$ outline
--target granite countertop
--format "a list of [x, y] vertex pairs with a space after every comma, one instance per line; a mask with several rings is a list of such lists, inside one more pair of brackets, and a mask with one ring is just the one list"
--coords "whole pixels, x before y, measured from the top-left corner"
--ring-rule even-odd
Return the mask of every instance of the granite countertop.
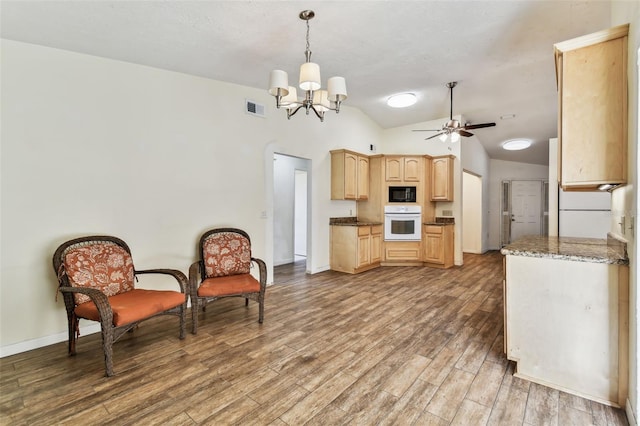
[[629, 262], [626, 252], [626, 243], [621, 241], [610, 235], [607, 239], [567, 237], [525, 236], [500, 250], [503, 255], [510, 255], [546, 258], [596, 263], [621, 264], [628, 264]]
[[429, 221], [423, 222], [423, 225], [435, 225], [440, 226], [451, 225], [455, 225], [455, 218], [453, 217], [435, 217], [435, 219], [431, 221]]
[[381, 225], [384, 223], [380, 222], [362, 221], [357, 219], [356, 217], [338, 217], [336, 218], [330, 218], [329, 225], [332, 226], [364, 226]]

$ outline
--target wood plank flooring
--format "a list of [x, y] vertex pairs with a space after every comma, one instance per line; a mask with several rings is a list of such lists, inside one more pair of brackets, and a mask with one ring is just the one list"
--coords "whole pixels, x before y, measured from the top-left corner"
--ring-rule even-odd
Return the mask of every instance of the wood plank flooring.
[[416, 267], [383, 267], [354, 276], [331, 271], [305, 276], [303, 262], [276, 268], [275, 285], [268, 287], [264, 325], [257, 322], [257, 304], [234, 298], [211, 303], [200, 317], [199, 333], [179, 341], [176, 318], [158, 318], [143, 324], [133, 332], [114, 345], [115, 377], [105, 378], [99, 334], [80, 337], [77, 356], [66, 356], [66, 342], [0, 359], [0, 424], [26, 425], [77, 424], [127, 424], [357, 425], [626, 425], [625, 412], [513, 377], [514, 364], [507, 361], [502, 351], [502, 257], [497, 251], [482, 255], [465, 255], [464, 266], [445, 270]]

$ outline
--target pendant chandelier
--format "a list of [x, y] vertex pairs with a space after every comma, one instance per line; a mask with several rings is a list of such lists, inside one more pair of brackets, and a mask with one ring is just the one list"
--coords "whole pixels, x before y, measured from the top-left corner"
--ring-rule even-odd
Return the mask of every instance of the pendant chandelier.
[[305, 10], [299, 13], [299, 18], [305, 21], [307, 26], [306, 39], [305, 62], [300, 66], [299, 87], [304, 93], [303, 99], [298, 99], [296, 88], [288, 85], [288, 76], [286, 72], [281, 70], [272, 70], [270, 76], [269, 93], [276, 97], [276, 107], [287, 109], [287, 118], [289, 119], [301, 109], [305, 109], [307, 116], [312, 110], [320, 120], [324, 122], [324, 113], [330, 109], [339, 113], [341, 102], [347, 98], [346, 83], [344, 78], [336, 76], [328, 79], [327, 90], [321, 89], [320, 69], [318, 64], [311, 62], [311, 54], [309, 40], [309, 22], [316, 14], [311, 10]]

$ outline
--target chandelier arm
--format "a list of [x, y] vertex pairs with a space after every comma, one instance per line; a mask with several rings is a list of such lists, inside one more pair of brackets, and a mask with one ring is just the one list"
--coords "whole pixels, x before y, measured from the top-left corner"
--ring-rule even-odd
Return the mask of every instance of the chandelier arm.
[[301, 104], [294, 109], [295, 110], [287, 109], [287, 118], [289, 119], [299, 111], [299, 110], [305, 105]]
[[310, 109], [312, 109], [316, 115], [320, 120], [322, 123], [324, 120], [324, 112], [321, 112], [317, 111], [313, 104], [310, 104]]

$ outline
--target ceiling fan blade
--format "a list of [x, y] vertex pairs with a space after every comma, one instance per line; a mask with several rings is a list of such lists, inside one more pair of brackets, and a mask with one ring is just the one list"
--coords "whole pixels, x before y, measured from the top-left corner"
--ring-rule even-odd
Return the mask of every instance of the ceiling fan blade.
[[496, 123], [483, 123], [479, 124], [474, 124], [466, 125], [465, 124], [464, 129], [468, 130], [475, 129], [490, 127], [496, 126]]
[[462, 136], [468, 137], [473, 136], [473, 133], [468, 132], [462, 129], [457, 130], [457, 132]]
[[435, 132], [433, 131], [437, 132], [441, 131], [441, 129], [414, 129], [411, 131], [416, 132], [428, 131]]
[[428, 140], [439, 136], [443, 134], [445, 134], [445, 132], [440, 132], [436, 134], [427, 138], [424, 139], [427, 140]]

